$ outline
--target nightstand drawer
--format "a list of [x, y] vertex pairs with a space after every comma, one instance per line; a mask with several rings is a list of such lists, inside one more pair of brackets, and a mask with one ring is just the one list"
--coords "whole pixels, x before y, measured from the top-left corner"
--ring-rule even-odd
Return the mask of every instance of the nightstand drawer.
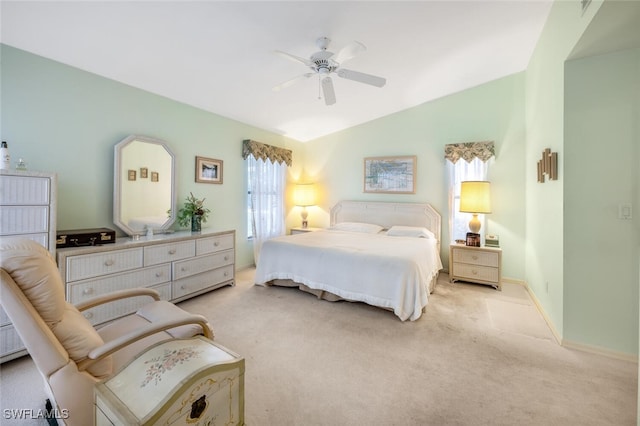
[[498, 253], [467, 249], [462, 250], [453, 248], [453, 258], [454, 262], [466, 263], [475, 265], [479, 265], [497, 268], [499, 265], [499, 255]]
[[499, 281], [499, 269], [496, 267], [489, 267], [462, 263], [454, 262], [455, 275], [460, 279], [481, 280], [496, 283]]

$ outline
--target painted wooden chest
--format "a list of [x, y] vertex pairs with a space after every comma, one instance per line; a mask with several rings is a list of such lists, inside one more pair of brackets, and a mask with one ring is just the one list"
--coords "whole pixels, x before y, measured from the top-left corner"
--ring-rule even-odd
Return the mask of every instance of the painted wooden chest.
[[96, 425], [238, 425], [244, 425], [244, 359], [225, 348], [203, 337], [189, 339], [176, 339], [159, 343], [140, 355], [111, 378], [97, 385], [95, 391]]

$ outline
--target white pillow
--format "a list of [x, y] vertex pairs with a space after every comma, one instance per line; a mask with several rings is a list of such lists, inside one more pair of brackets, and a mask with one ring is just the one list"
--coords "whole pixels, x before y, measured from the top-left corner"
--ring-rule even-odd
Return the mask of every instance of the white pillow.
[[400, 226], [392, 226], [387, 232], [387, 236], [402, 236], [423, 238], [432, 239], [436, 239], [435, 235], [431, 231], [424, 227]]
[[383, 227], [374, 224], [355, 222], [344, 222], [340, 223], [337, 223], [329, 229], [335, 230], [355, 232], [365, 233], [369, 233], [373, 234], [378, 233], [383, 230]]

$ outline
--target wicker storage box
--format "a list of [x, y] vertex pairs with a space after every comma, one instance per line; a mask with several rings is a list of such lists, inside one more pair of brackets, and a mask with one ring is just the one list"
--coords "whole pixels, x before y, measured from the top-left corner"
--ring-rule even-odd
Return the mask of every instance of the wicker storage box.
[[140, 355], [111, 378], [97, 385], [95, 391], [96, 425], [244, 425], [244, 359], [225, 348], [205, 338], [199, 337], [190, 339], [176, 339], [159, 343]]

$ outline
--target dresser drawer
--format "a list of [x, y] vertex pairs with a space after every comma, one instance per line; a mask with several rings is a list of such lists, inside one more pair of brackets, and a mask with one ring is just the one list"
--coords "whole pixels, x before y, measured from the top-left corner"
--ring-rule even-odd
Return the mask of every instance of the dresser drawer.
[[174, 243], [153, 245], [144, 247], [144, 266], [148, 266], [163, 263], [189, 258], [194, 256], [196, 251], [194, 241], [183, 241]]
[[69, 282], [120, 272], [142, 267], [143, 265], [143, 252], [142, 248], [134, 248], [128, 249], [116, 250], [100, 253], [72, 256], [68, 257], [66, 267], [67, 274], [66, 281]]
[[470, 264], [454, 262], [455, 276], [460, 279], [481, 280], [496, 283], [499, 281], [499, 269], [496, 267], [489, 267]]
[[171, 281], [171, 268], [170, 263], [156, 266], [119, 274], [111, 275], [105, 277], [75, 282], [67, 286], [67, 299], [71, 304], [76, 304], [97, 296], [110, 293], [121, 290], [135, 288], [143, 286], [147, 287]]
[[220, 284], [228, 281], [234, 278], [234, 265], [229, 265], [224, 267], [200, 274], [190, 276], [173, 282], [172, 295], [172, 299], [177, 299], [195, 292], [205, 289], [210, 290], [214, 288], [216, 284]]
[[455, 262], [468, 263], [476, 265], [480, 265], [492, 267], [499, 267], [499, 254], [497, 253], [466, 249], [453, 249], [453, 261]]
[[50, 202], [50, 179], [46, 178], [17, 176], [0, 176], [0, 199], [2, 205], [48, 205]]
[[196, 255], [200, 256], [200, 255], [217, 252], [234, 248], [234, 234], [225, 234], [212, 237], [199, 239], [196, 242]]
[[173, 280], [176, 280], [200, 273], [223, 266], [235, 263], [234, 262], [234, 254], [233, 250], [227, 250], [227, 251], [199, 257], [178, 262], [175, 262], [173, 270]]
[[[149, 296], [142, 296], [118, 300], [119, 301], [102, 305], [81, 312], [89, 321], [92, 325], [100, 324], [134, 312], [152, 300]], [[171, 300], [171, 282], [149, 287], [159, 292], [161, 300]]]
[[33, 233], [44, 233], [49, 231], [49, 206], [0, 206], [0, 235], [11, 235]]

